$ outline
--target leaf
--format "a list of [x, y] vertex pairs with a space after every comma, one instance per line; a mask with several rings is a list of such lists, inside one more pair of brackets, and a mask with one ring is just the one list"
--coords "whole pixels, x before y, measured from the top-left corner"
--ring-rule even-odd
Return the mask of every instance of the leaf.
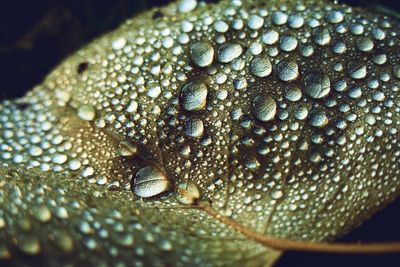
[[[290, 1], [279, 11], [280, 2], [222, 1], [217, 4], [203, 4], [192, 1], [182, 1], [163, 8], [147, 12], [127, 22], [118, 29], [94, 41], [61, 64], [39, 85], [21, 99], [3, 102], [0, 108], [1, 145], [0, 150], [1, 173], [0, 216], [0, 256], [14, 265], [34, 264], [113, 265], [123, 264], [140, 266], [177, 265], [227, 265], [270, 266], [281, 253], [277, 250], [294, 249], [340, 251], [388, 252], [388, 245], [361, 246], [307, 242], [331, 241], [354, 228], [399, 195], [398, 162], [399, 70], [397, 20], [358, 9], [322, 1]], [[391, 250], [398, 251], [398, 243]]]

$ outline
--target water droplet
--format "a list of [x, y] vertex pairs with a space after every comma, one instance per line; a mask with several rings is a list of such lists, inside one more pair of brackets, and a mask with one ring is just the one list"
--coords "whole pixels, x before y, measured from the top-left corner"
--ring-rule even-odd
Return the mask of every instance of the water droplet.
[[322, 98], [328, 95], [330, 91], [330, 81], [329, 76], [321, 72], [317, 71], [316, 72], [312, 72], [307, 75], [304, 79], [304, 90], [306, 94], [315, 99]]
[[354, 61], [350, 61], [347, 66], [348, 72], [349, 75], [354, 79], [361, 79], [365, 78], [367, 73], [366, 66], [359, 62]]
[[395, 78], [400, 79], [400, 65], [395, 65], [397, 66], [394, 66], [393, 70], [393, 74]]
[[8, 249], [6, 245], [2, 244], [0, 244], [0, 260], [4, 260], [12, 258], [11, 257], [11, 253], [9, 249]]
[[132, 186], [132, 190], [134, 194], [140, 197], [145, 198], [152, 197], [168, 190], [170, 185], [168, 179], [158, 170], [151, 166], [146, 166], [138, 171], [138, 172], [133, 180]]
[[266, 58], [262, 57], [256, 57], [251, 61], [250, 66], [250, 70], [252, 73], [253, 74], [258, 77], [265, 77], [271, 74], [272, 70], [272, 66], [270, 60]]
[[123, 141], [119, 143], [118, 147], [118, 151], [119, 155], [126, 157], [134, 155], [137, 153], [137, 147], [134, 145], [127, 141]]
[[288, 86], [285, 91], [285, 98], [290, 101], [295, 102], [300, 100], [302, 96], [302, 93], [300, 89], [296, 86]]
[[307, 118], [308, 114], [308, 111], [306, 107], [304, 106], [299, 106], [295, 108], [295, 118], [299, 120], [303, 120]]
[[199, 200], [201, 194], [198, 188], [194, 183], [188, 182], [189, 183], [184, 183], [179, 185], [177, 189], [177, 193], [176, 198], [179, 202], [185, 205], [191, 205], [195, 203]]
[[47, 207], [42, 205], [43, 206], [35, 207], [34, 207], [32, 212], [35, 219], [39, 221], [44, 223], [50, 221], [52, 216], [51, 213], [51, 212]]
[[69, 253], [73, 251], [74, 247], [74, 243], [70, 235], [69, 236], [66, 232], [60, 231], [55, 231], [54, 233], [54, 237], [53, 242], [56, 248], [66, 253]]
[[41, 250], [41, 247], [38, 239], [35, 237], [27, 236], [29, 237], [24, 237], [20, 240], [18, 240], [17, 246], [20, 251], [26, 254], [30, 255], [34, 255], [38, 254]]
[[288, 15], [280, 11], [279, 11], [272, 13], [272, 22], [276, 25], [282, 25], [286, 23], [288, 18]]
[[90, 105], [85, 104], [80, 106], [77, 113], [79, 117], [83, 120], [87, 121], [91, 121], [95, 118], [96, 114], [95, 108], [91, 105]]
[[204, 108], [206, 104], [207, 95], [208, 91], [207, 87], [204, 83], [198, 82], [190, 82], [185, 85], [184, 86], [181, 91], [181, 96], [182, 104], [183, 108], [189, 111], [194, 111], [199, 110]]
[[322, 127], [326, 126], [329, 122], [329, 121], [325, 113], [326, 112], [318, 111], [314, 111], [310, 113], [309, 121], [310, 125], [314, 126], [315, 127]]
[[223, 43], [218, 50], [218, 60], [223, 63], [228, 63], [239, 57], [242, 53], [243, 50], [241, 45], [234, 43]]
[[43, 149], [37, 146], [32, 146], [31, 148], [30, 146], [29, 153], [30, 155], [34, 157], [37, 157], [42, 155], [43, 153]]
[[366, 37], [359, 37], [356, 42], [356, 46], [360, 51], [364, 52], [368, 52], [372, 50], [374, 46], [374, 44], [372, 40]]
[[122, 38], [115, 39], [112, 43], [112, 47], [114, 50], [118, 50], [123, 48], [126, 44], [126, 39], [121, 37]]
[[134, 243], [134, 239], [133, 235], [129, 234], [119, 234], [114, 237], [115, 242], [119, 245], [125, 247], [132, 247]]
[[189, 136], [197, 138], [202, 136], [204, 131], [204, 126], [202, 120], [198, 119], [188, 119], [186, 122], [185, 133]]
[[289, 52], [295, 50], [298, 44], [298, 42], [296, 38], [290, 35], [285, 35], [280, 38], [280, 48], [284, 51]]
[[269, 121], [275, 118], [277, 106], [275, 101], [272, 97], [268, 96], [256, 96], [253, 100], [252, 109], [253, 113], [256, 117], [258, 119], [262, 121]]
[[291, 81], [297, 79], [298, 75], [299, 75], [299, 71], [297, 62], [291, 59], [286, 59], [288, 60], [283, 60], [278, 64], [277, 69], [277, 77], [283, 81]]
[[343, 13], [340, 11], [334, 10], [330, 10], [332, 11], [328, 11], [326, 15], [326, 20], [330, 23], [334, 24], [339, 23], [343, 21], [344, 17]]
[[249, 18], [248, 23], [248, 27], [254, 30], [258, 30], [259, 29], [263, 26], [264, 22], [264, 19], [261, 17], [257, 15], [253, 15]]
[[67, 219], [69, 217], [66, 208], [62, 207], [56, 207], [55, 210], [55, 215], [59, 218], [63, 219]]
[[181, 0], [178, 4], [178, 11], [182, 13], [187, 13], [192, 11], [196, 8], [197, 4], [197, 0]]
[[277, 191], [273, 191], [271, 194], [272, 199], [279, 199], [283, 197], [283, 192], [279, 190]]
[[316, 44], [323, 46], [329, 44], [331, 40], [331, 37], [328, 29], [321, 26], [316, 28], [313, 31], [313, 38]]
[[279, 37], [279, 33], [277, 31], [273, 30], [267, 30], [269, 31], [264, 32], [261, 38], [262, 42], [263, 42], [268, 45], [270, 45], [274, 44], [278, 41]]
[[64, 154], [55, 154], [52, 158], [52, 162], [57, 164], [61, 164], [65, 163], [68, 159], [68, 157]]
[[304, 22], [304, 18], [302, 16], [296, 15], [290, 15], [288, 18], [288, 26], [294, 29], [297, 29], [303, 26]]
[[190, 53], [193, 63], [200, 67], [205, 67], [211, 65], [213, 61], [214, 55], [214, 49], [212, 45], [208, 42], [203, 41], [201, 42], [197, 42], [192, 45], [190, 49]]

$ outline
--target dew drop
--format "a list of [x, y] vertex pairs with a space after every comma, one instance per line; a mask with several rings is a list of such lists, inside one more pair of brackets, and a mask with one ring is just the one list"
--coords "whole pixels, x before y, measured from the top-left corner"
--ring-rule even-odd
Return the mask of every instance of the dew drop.
[[180, 0], [178, 4], [178, 11], [182, 13], [187, 13], [192, 11], [196, 8], [197, 4], [197, 0]]
[[140, 197], [145, 198], [152, 197], [168, 190], [170, 185], [168, 179], [160, 172], [152, 166], [146, 166], [138, 171], [138, 172], [133, 180], [132, 186], [132, 190], [134, 194]]
[[131, 142], [125, 141], [123, 141], [118, 144], [118, 151], [119, 155], [123, 156], [124, 157], [132, 156], [136, 154], [137, 152], [137, 147], [130, 143]]
[[62, 251], [66, 253], [69, 253], [73, 251], [74, 247], [74, 243], [70, 235], [69, 236], [66, 232], [60, 231], [55, 231], [54, 233], [54, 237], [53, 242], [55, 247]]
[[37, 221], [44, 223], [50, 221], [52, 216], [51, 213], [51, 211], [45, 206], [44, 205], [37, 207], [33, 208], [33, 215]]
[[271, 74], [272, 70], [272, 66], [270, 60], [266, 58], [262, 57], [257, 57], [253, 59], [250, 64], [250, 70], [255, 76], [260, 77], [265, 77]]
[[188, 136], [197, 138], [202, 136], [204, 131], [204, 126], [202, 120], [198, 119], [188, 119], [186, 122], [185, 132]]
[[252, 106], [252, 110], [255, 117], [261, 121], [269, 121], [275, 118], [277, 107], [275, 100], [272, 97], [268, 96], [256, 96], [253, 100]]
[[299, 70], [297, 62], [293, 60], [289, 59], [287, 60], [283, 60], [278, 64], [277, 69], [277, 77], [283, 81], [291, 81], [297, 79], [297, 78], [299, 74]]
[[198, 82], [190, 82], [183, 86], [183, 87], [181, 91], [181, 100], [183, 108], [189, 111], [193, 111], [200, 110], [204, 108], [206, 104], [207, 95], [208, 91], [207, 87], [204, 83]]
[[240, 45], [236, 43], [226, 43], [222, 45], [221, 45], [219, 49], [218, 50], [218, 60], [223, 63], [228, 63], [239, 57], [242, 53], [243, 50], [241, 45]]
[[304, 79], [304, 90], [306, 94], [313, 98], [317, 99], [322, 98], [328, 95], [330, 91], [330, 81], [329, 76], [321, 72], [317, 71], [318, 72], [312, 72], [307, 75]]
[[326, 112], [318, 111], [314, 111], [310, 113], [309, 121], [310, 125], [314, 126], [315, 127], [323, 127], [327, 125], [329, 121], [325, 113]]
[[197, 186], [193, 183], [189, 182], [185, 183], [183, 183], [178, 186], [177, 191], [176, 199], [181, 203], [185, 205], [191, 205], [196, 203], [199, 199], [201, 195], [199, 190]]
[[350, 61], [347, 66], [348, 72], [349, 75], [354, 79], [361, 79], [365, 78], [367, 73], [366, 66], [362, 64], [359, 62], [354, 61]]
[[91, 121], [95, 118], [96, 114], [95, 108], [91, 105], [90, 105], [85, 104], [80, 106], [77, 113], [79, 117], [83, 120], [87, 121]]
[[302, 91], [296, 86], [288, 86], [285, 91], [285, 98], [290, 101], [295, 102], [300, 100], [302, 96]]
[[30, 255], [34, 255], [38, 254], [41, 250], [41, 247], [39, 241], [36, 237], [32, 237], [30, 236], [28, 237], [24, 237], [20, 240], [18, 240], [17, 246], [20, 251], [26, 254]]
[[193, 63], [200, 67], [205, 67], [211, 65], [213, 61], [214, 55], [214, 49], [212, 45], [208, 42], [201, 41], [203, 42], [197, 42], [192, 45], [190, 49], [190, 53]]

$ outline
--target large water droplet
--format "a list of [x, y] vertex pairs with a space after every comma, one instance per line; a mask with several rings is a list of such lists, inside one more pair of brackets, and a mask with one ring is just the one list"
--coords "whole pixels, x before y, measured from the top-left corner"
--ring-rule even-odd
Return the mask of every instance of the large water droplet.
[[272, 97], [268, 96], [256, 96], [253, 100], [252, 109], [253, 113], [256, 117], [258, 119], [262, 121], [269, 121], [273, 119], [274, 119], [276, 112], [277, 106], [275, 101]]
[[201, 67], [205, 67], [211, 64], [213, 60], [214, 56], [214, 50], [212, 45], [208, 42], [207, 42], [201, 41], [203, 42], [197, 42], [192, 45], [190, 49], [190, 53], [192, 61], [198, 66]]
[[296, 61], [289, 59], [287, 60], [283, 60], [278, 64], [277, 69], [277, 77], [283, 81], [291, 81], [297, 79], [299, 72], [298, 65]]
[[91, 121], [95, 118], [96, 114], [95, 108], [91, 105], [87, 105], [85, 104], [80, 106], [77, 113], [79, 117], [83, 120], [87, 121]]
[[321, 72], [317, 71], [316, 72], [312, 72], [307, 75], [304, 79], [304, 90], [306, 94], [313, 98], [322, 98], [329, 94], [330, 90], [330, 81], [329, 76]]
[[222, 45], [221, 46], [218, 50], [218, 60], [223, 63], [228, 63], [239, 57], [242, 53], [243, 49], [242, 49], [241, 45], [234, 43], [226, 43]]
[[201, 119], [188, 119], [186, 122], [186, 124], [185, 131], [188, 136], [195, 137], [200, 137], [203, 135], [204, 129], [204, 125]]
[[51, 212], [48, 207], [41, 205], [43, 206], [35, 207], [33, 210], [33, 215], [35, 218], [37, 220], [44, 223], [50, 221], [52, 216]]
[[250, 70], [252, 73], [253, 74], [258, 77], [265, 77], [269, 75], [272, 71], [272, 65], [269, 59], [262, 57], [257, 57], [253, 59], [250, 64]]
[[17, 246], [21, 252], [22, 252], [29, 255], [34, 255], [38, 254], [41, 250], [41, 247], [39, 241], [36, 237], [23, 237], [22, 239], [18, 240]]
[[145, 198], [152, 197], [168, 190], [170, 185], [168, 179], [158, 170], [151, 166], [146, 166], [138, 171], [133, 181], [132, 186], [132, 190], [134, 194], [140, 197]]
[[184, 86], [181, 91], [181, 99], [183, 108], [189, 111], [194, 111], [199, 110], [204, 108], [206, 104], [207, 95], [208, 91], [207, 87], [204, 83], [198, 82], [190, 82], [185, 85]]

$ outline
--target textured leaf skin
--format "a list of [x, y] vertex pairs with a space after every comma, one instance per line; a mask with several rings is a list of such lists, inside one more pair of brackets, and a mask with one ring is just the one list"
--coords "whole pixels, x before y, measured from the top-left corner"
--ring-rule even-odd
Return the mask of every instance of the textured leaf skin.
[[[215, 211], [258, 233], [296, 240], [330, 241], [348, 232], [396, 197], [399, 192], [399, 81], [400, 77], [398, 23], [395, 19], [340, 5], [305, 0], [287, 1], [278, 13], [279, 1], [222, 1], [218, 4], [197, 4], [193, 11], [188, 11], [188, 5], [172, 4], [158, 11], [163, 15], [155, 18], [153, 10], [128, 21], [118, 29], [94, 41], [61, 64], [39, 85], [21, 99], [3, 102], [0, 108], [0, 161], [2, 165], [0, 203], [0, 256], [15, 265], [28, 265], [36, 263], [69, 264], [154, 266], [163, 265], [255, 265], [272, 263], [280, 252], [261, 246], [198, 208], [195, 201], [189, 205], [182, 204], [180, 186], [189, 183], [200, 192], [199, 202], [206, 203]], [[132, 178], [145, 166], [152, 166], [164, 174], [170, 185], [169, 190], [148, 199], [141, 199], [131, 193]], [[193, 103], [183, 88], [193, 82], [206, 85], [207, 95], [196, 95]], [[192, 45], [205, 42], [212, 47], [213, 55], [199, 58]], [[82, 63], [88, 66], [84, 71], [77, 71]]]

